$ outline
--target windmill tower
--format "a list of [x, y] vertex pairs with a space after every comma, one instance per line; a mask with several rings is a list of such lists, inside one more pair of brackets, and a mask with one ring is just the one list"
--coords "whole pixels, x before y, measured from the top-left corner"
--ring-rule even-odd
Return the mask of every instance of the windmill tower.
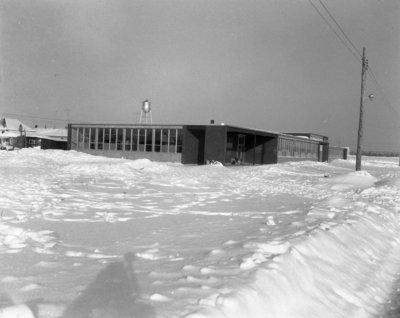
[[144, 124], [152, 123], [151, 102], [146, 99], [146, 100], [142, 102], [142, 105], [140, 118], [139, 123], [141, 124], [145, 123]]

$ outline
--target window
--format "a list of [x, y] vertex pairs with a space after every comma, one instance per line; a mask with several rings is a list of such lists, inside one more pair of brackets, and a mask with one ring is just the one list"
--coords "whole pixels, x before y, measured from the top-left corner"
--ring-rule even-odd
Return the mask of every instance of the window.
[[84, 129], [82, 128], [78, 128], [78, 143], [77, 148], [83, 149], [84, 133]]
[[90, 149], [96, 149], [96, 137], [97, 129], [95, 128], [90, 128]]
[[116, 151], [136, 151], [182, 153], [183, 141], [183, 134], [182, 129], [173, 128], [169, 129], [155, 128], [111, 128], [81, 127], [73, 127], [71, 130], [71, 149], [109, 150]]
[[131, 151], [132, 137], [132, 129], [125, 129], [126, 133], [125, 131], [125, 151]]
[[139, 129], [139, 147], [138, 151], [145, 151], [146, 137], [146, 129]]
[[138, 144], [139, 134], [139, 130], [137, 129], [132, 129], [132, 151], [138, 151]]
[[281, 156], [299, 157], [304, 158], [314, 158], [314, 159], [318, 157], [318, 146], [315, 142], [298, 140], [286, 139], [279, 139], [278, 148], [278, 154]]
[[103, 149], [104, 137], [104, 129], [102, 128], [98, 128], [98, 134], [97, 149], [103, 150], [101, 149]]
[[176, 129], [172, 129], [170, 130], [169, 147], [169, 152], [171, 152], [175, 153], [176, 151], [176, 144], [177, 138]]
[[154, 150], [152, 149], [153, 147], [152, 143], [153, 139], [153, 134], [152, 136], [153, 129], [146, 129], [146, 150], [144, 151], [148, 152], [152, 152]]
[[182, 148], [183, 134], [181, 129], [178, 129], [177, 132], [178, 135], [177, 140], [177, 151], [178, 153], [182, 153]]
[[169, 146], [168, 148], [169, 134], [169, 129], [163, 129], [161, 135], [161, 144], [162, 142], [161, 151], [164, 152], [168, 152]]
[[117, 150], [122, 150], [123, 136], [123, 129], [116, 129], [116, 140]]
[[109, 149], [112, 150], [116, 150], [116, 144], [117, 134], [116, 136], [117, 130], [115, 128], [111, 128], [110, 131], [110, 145]]
[[110, 144], [111, 140], [110, 135], [110, 130], [112, 129], [108, 128], [105, 128], [104, 133], [104, 150], [110, 150]]
[[78, 128], [72, 128], [71, 133], [71, 149], [77, 149], [78, 141]]
[[233, 150], [234, 148], [234, 137], [232, 135], [228, 134], [226, 149], [229, 150]]
[[89, 149], [89, 142], [90, 132], [90, 128], [83, 128], [84, 130], [84, 149]]
[[159, 152], [161, 151], [161, 147], [162, 139], [161, 129], [155, 129], [154, 132], [155, 137], [154, 138], [154, 150], [155, 152]]

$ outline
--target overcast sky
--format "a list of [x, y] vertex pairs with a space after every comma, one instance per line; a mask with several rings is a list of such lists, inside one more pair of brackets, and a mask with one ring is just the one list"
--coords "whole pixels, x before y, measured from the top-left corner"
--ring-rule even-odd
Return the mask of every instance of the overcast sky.
[[[328, 20], [330, 18], [319, 0], [156, 0], [79, 0], [1, 0], [1, 98], [0, 115], [20, 119], [30, 125], [65, 126], [67, 117], [76, 122], [139, 123], [141, 102], [146, 99], [151, 100], [153, 124], [207, 124], [213, 118], [215, 122], [284, 132], [313, 132], [329, 136], [332, 143], [353, 147], [356, 143], [360, 98], [361, 74], [361, 58], [344, 45], [313, 7], [312, 2]], [[400, 144], [400, 0], [321, 0], [360, 53], [365, 45], [372, 76], [368, 73], [366, 95], [374, 92], [375, 100], [365, 102], [364, 148], [375, 150], [400, 150]], [[332, 27], [345, 40], [341, 32], [331, 19]]]

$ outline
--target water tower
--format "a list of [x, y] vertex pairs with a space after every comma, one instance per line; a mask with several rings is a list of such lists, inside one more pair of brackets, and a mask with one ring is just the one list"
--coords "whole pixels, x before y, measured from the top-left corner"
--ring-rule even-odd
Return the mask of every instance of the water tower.
[[139, 123], [142, 124], [142, 123], [146, 124], [150, 123], [151, 125], [152, 121], [151, 106], [150, 100], [149, 102], [146, 98], [146, 100], [142, 102], [142, 105], [140, 119]]

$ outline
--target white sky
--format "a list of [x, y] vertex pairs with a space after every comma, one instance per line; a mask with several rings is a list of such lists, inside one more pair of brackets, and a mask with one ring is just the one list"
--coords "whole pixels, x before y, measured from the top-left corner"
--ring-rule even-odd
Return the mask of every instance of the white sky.
[[[209, 123], [210, 119], [220, 122], [284, 132], [309, 131], [329, 136], [333, 144], [354, 146], [356, 142], [360, 96], [361, 64], [340, 41], [307, 0], [292, 1], [272, 0], [265, 1], [159, 0], [133, 1], [129, 0], [99, 1], [1, 0], [1, 97], [0, 116], [17, 117], [30, 125], [64, 126], [68, 114], [71, 121], [138, 123], [141, 103], [146, 98], [152, 102], [153, 123]], [[400, 4], [397, 0], [323, 0], [325, 5], [360, 52], [366, 47], [370, 67], [379, 84], [369, 75], [367, 79], [367, 94], [372, 92], [376, 96], [373, 102], [365, 102], [364, 148], [375, 150], [398, 150], [400, 146], [399, 68], [400, 52], [399, 22]], [[309, 0], [322, 11], [320, 0]], [[52, 118], [61, 120], [44, 120], [39, 118]]]

